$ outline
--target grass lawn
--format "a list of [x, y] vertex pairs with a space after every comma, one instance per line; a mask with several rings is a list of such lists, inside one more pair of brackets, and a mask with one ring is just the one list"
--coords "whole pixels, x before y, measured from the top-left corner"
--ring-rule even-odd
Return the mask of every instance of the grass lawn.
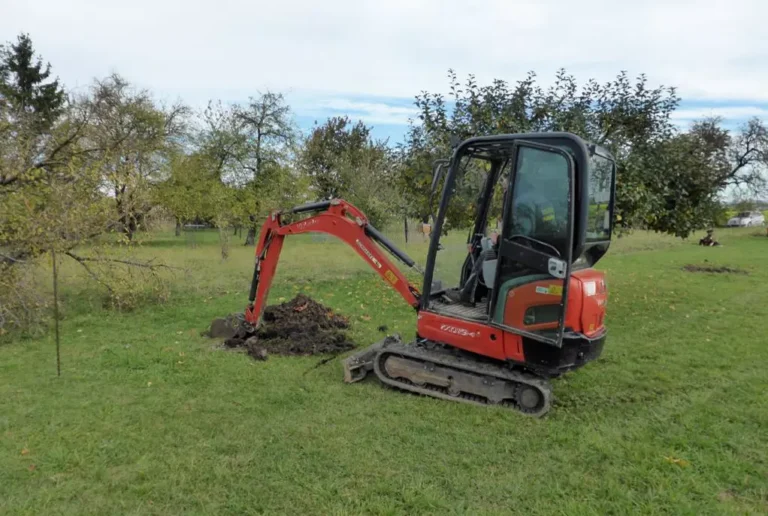
[[[414, 514], [419, 513], [622, 514], [633, 513], [720, 514], [768, 514], [768, 288], [768, 239], [752, 230], [718, 230], [723, 248], [702, 248], [688, 242], [644, 234], [619, 239], [599, 266], [607, 271], [610, 292], [608, 341], [602, 359], [554, 382], [555, 406], [547, 417], [537, 420], [498, 408], [481, 408], [409, 395], [382, 387], [374, 381], [345, 386], [338, 360], [316, 367], [320, 358], [272, 357], [264, 364], [239, 353], [221, 351], [199, 334], [212, 318], [243, 309], [252, 268], [252, 250], [236, 245], [228, 262], [221, 264], [214, 233], [177, 238], [163, 233], [146, 244], [141, 252], [185, 267], [189, 272], [177, 276], [171, 300], [124, 314], [103, 310], [98, 292], [81, 281], [83, 272], [69, 266], [64, 268], [63, 376], [56, 378], [53, 337], [0, 341], [0, 514], [278, 514]], [[306, 237], [287, 242], [271, 301], [305, 292], [352, 318], [352, 338], [362, 346], [380, 339], [379, 324], [410, 337], [414, 330], [415, 315], [354, 253], [338, 244]], [[687, 264], [725, 265], [746, 270], [748, 275], [690, 273], [680, 269]], [[408, 252], [422, 257], [426, 245], [410, 244]]]

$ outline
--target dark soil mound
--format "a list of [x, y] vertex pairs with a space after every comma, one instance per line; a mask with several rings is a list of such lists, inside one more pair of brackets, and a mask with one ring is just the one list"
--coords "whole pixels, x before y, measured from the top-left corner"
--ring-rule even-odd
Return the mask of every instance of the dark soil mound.
[[229, 347], [244, 347], [251, 356], [260, 360], [265, 360], [269, 354], [288, 355], [301, 355], [334, 354], [349, 350], [355, 347], [342, 330], [348, 328], [349, 324], [346, 318], [333, 313], [331, 309], [320, 304], [303, 294], [299, 294], [293, 300], [277, 305], [266, 306], [262, 323], [256, 333], [244, 339], [232, 338], [224, 342]]
[[689, 265], [685, 265], [682, 269], [688, 272], [718, 273], [721, 274], [741, 274], [745, 275], [749, 272], [740, 269], [723, 266], [709, 266]]

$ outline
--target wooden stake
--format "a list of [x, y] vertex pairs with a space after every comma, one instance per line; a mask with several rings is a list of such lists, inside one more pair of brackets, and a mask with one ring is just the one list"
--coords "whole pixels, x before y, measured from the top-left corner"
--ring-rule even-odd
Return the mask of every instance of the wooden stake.
[[57, 376], [61, 376], [60, 345], [59, 322], [58, 290], [57, 260], [55, 250], [51, 249], [53, 264], [53, 284], [54, 306], [55, 332], [56, 356]]

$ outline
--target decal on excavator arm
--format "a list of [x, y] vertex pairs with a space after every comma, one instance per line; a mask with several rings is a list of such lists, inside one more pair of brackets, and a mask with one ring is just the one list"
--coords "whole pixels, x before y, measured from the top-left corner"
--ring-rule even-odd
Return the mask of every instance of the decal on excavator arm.
[[377, 268], [381, 268], [383, 266], [382, 265], [365, 246], [358, 238], [356, 241], [357, 246], [363, 251], [363, 252], [371, 261]]
[[313, 218], [306, 220], [299, 223], [296, 226], [299, 231], [306, 229], [307, 227], [315, 225], [317, 223], [317, 219]]
[[391, 270], [387, 270], [384, 274], [385, 278], [394, 286], [397, 282], [398, 280], [396, 276]]

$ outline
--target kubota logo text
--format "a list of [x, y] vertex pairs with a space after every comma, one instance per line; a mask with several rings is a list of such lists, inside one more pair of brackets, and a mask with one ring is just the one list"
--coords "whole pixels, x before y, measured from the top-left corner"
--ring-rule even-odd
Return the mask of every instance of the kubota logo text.
[[445, 324], [440, 325], [440, 330], [448, 332], [454, 334], [462, 336], [471, 337], [478, 337], [480, 332], [473, 332], [463, 328]]
[[306, 229], [307, 227], [315, 225], [318, 221], [314, 218], [303, 221], [297, 224], [296, 228], [300, 231]]
[[356, 240], [356, 244], [378, 269], [382, 267], [382, 265], [372, 254], [362, 243], [360, 240]]

